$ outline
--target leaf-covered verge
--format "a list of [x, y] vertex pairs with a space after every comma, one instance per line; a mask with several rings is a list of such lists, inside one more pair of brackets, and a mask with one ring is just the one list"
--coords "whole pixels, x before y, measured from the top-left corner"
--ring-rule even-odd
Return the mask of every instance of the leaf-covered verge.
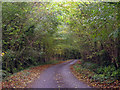
[[37, 66], [31, 67], [27, 69], [23, 70], [8, 77], [3, 80], [2, 84], [2, 88], [25, 88], [29, 87], [32, 82], [38, 78], [39, 78], [39, 77], [42, 72], [43, 71], [47, 68], [53, 65], [59, 64], [67, 61], [61, 61], [57, 62], [59, 61], [53, 61], [55, 62], [50, 63], [52, 62], [47, 63], [49, 64]]
[[[99, 74], [93, 71], [91, 71], [91, 69], [86, 66], [85, 68], [83, 64], [81, 61], [79, 61], [75, 64], [71, 65], [71, 67], [70, 67], [72, 72], [75, 77], [81, 81], [82, 81], [88, 84], [89, 86], [97, 88], [120, 88], [120, 83], [119, 79], [118, 79], [111, 77], [106, 76], [108, 75], [103, 74]], [[97, 68], [94, 69], [99, 70]]]

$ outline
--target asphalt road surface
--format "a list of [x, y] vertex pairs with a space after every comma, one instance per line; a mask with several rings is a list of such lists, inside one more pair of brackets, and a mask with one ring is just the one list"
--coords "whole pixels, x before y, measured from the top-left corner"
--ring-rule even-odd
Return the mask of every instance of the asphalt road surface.
[[73, 60], [60, 64], [56, 65], [49, 68], [42, 72], [39, 78], [31, 84], [30, 88], [92, 88], [90, 87], [84, 83], [80, 81], [71, 73], [70, 69], [70, 65], [74, 64], [77, 60]]

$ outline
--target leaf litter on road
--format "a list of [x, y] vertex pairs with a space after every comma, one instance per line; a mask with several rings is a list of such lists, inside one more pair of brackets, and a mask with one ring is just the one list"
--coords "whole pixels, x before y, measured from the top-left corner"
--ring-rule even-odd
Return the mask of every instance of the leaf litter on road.
[[[53, 65], [57, 65], [55, 64], [46, 64], [48, 65], [43, 65], [32, 67], [28, 69], [22, 71], [12, 75], [8, 77], [7, 78], [7, 79], [2, 82], [2, 88], [25, 88], [32, 82], [38, 78], [39, 78], [40, 74], [41, 72], [42, 74], [42, 70], [43, 71], [47, 68]], [[67, 61], [59, 61], [61, 62], [57, 63], [58, 64], [65, 62]]]

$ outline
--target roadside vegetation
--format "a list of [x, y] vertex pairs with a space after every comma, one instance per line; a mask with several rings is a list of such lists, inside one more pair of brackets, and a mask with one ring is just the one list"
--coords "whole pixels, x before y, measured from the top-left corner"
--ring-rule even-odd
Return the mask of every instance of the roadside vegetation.
[[93, 63], [89, 62], [82, 63], [81, 60], [75, 64], [71, 66], [71, 69], [75, 77], [76, 76], [80, 81], [84, 81], [83, 82], [88, 84], [89, 86], [99, 88], [119, 88], [120, 86], [120, 82], [119, 77], [120, 79], [120, 72], [119, 74], [120, 70], [119, 72], [120, 69], [118, 69], [116, 70], [114, 66], [110, 66], [110, 65], [106, 67], [107, 66], [102, 67], [104, 66], [99, 66]]

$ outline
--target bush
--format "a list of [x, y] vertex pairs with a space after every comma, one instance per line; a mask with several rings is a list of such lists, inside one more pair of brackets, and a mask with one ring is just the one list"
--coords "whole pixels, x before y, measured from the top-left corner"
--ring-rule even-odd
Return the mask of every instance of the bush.
[[78, 72], [82, 70], [84, 68], [81, 68], [81, 65], [77, 64], [75, 66], [74, 64], [74, 69]]
[[105, 67], [101, 67], [96, 70], [97, 72], [97, 74], [103, 74], [108, 77], [115, 77], [115, 78], [120, 76], [120, 69], [116, 70], [115, 66], [111, 65]]
[[1, 71], [0, 72], [1, 73], [3, 74], [0, 74], [1, 75], [2, 75], [3, 80], [4, 78], [11, 75], [12, 74], [4, 70], [3, 70]]
[[14, 52], [10, 50], [8, 51], [7, 52], [3, 57], [2, 60], [2, 69], [5, 70], [7, 71], [5, 72], [13, 73], [14, 72], [13, 68], [15, 65], [16, 55], [15, 57], [15, 52]]
[[85, 62], [83, 66], [86, 68], [90, 69], [91, 70], [95, 69], [99, 66], [97, 64], [89, 62]]
[[111, 64], [111, 59], [107, 51], [106, 50], [102, 50], [96, 53], [97, 57], [97, 60], [100, 62], [98, 64], [102, 66], [107, 66]]
[[59, 62], [60, 61], [55, 60], [52, 60], [48, 61], [45, 63], [43, 64], [55, 64]]
[[27, 49], [23, 50], [20, 51], [22, 52], [18, 51], [14, 51], [10, 50], [6, 51], [6, 52], [2, 59], [2, 69], [6, 71], [6, 72], [13, 73], [17, 72], [26, 68], [33, 65], [38, 65], [39, 63], [38, 59], [39, 55], [37, 51], [30, 49], [29, 50]]
[[100, 75], [94, 74], [96, 75], [92, 76], [92, 79], [95, 81], [101, 81], [101, 82], [105, 80], [105, 76], [102, 74], [98, 74]]
[[120, 69], [116, 69], [118, 70], [113, 71], [111, 75], [111, 76], [117, 78], [115, 79], [120, 79]]

